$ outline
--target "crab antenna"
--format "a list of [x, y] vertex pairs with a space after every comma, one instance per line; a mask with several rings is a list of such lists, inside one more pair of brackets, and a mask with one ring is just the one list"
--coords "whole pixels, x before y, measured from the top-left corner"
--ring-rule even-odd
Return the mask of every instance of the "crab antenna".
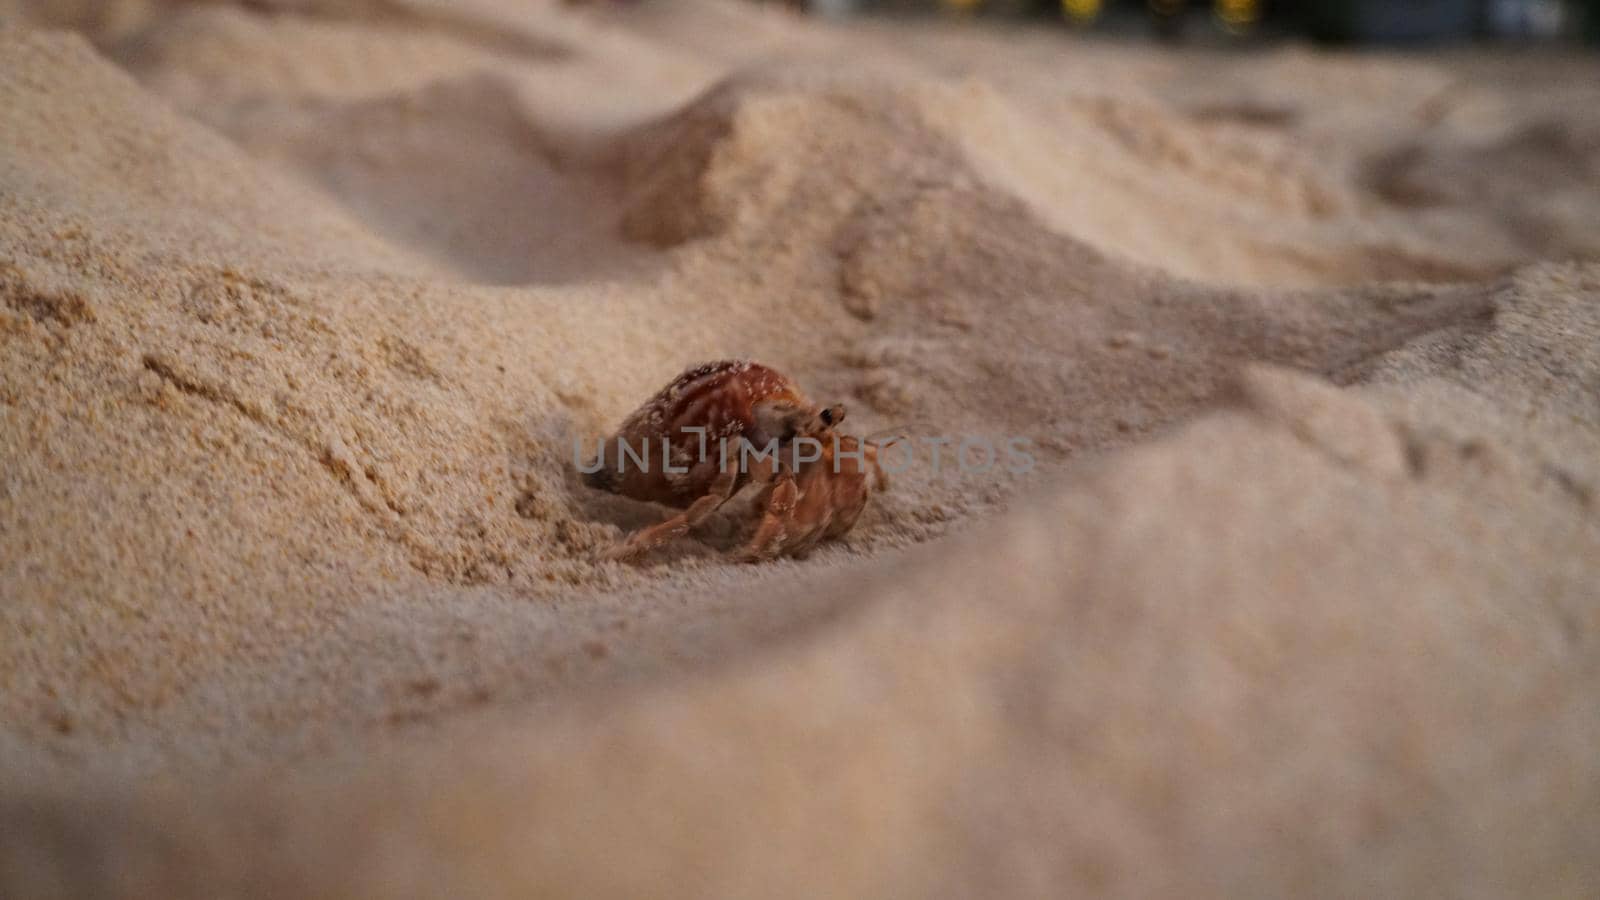
[[932, 423], [917, 421], [913, 421], [889, 428], [876, 431], [862, 438], [862, 442], [876, 446], [887, 446], [911, 438], [908, 432], [921, 431], [933, 431]]

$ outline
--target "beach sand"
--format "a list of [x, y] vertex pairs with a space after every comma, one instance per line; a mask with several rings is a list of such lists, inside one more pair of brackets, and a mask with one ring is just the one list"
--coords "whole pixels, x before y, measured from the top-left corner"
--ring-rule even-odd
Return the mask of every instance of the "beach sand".
[[[1595, 896], [1600, 876], [1600, 57], [1554, 52], [1329, 53], [1291, 44], [1247, 52], [1169, 48], [972, 23], [817, 23], [772, 7], [693, 0], [574, 7], [512, 0], [38, 3], [0, 0], [0, 868], [3, 897], [529, 897]], [[585, 489], [573, 458], [687, 366], [730, 356], [762, 360], [851, 411], [848, 428], [1028, 441], [1031, 470], [935, 465], [926, 444], [846, 539], [802, 560], [743, 566], [722, 558], [736, 514], [634, 566], [595, 562], [596, 553], [666, 512]]]

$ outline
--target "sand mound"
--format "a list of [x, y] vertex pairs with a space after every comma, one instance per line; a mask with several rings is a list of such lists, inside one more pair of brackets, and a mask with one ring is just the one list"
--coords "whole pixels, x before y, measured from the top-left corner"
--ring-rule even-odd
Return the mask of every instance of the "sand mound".
[[1462, 212], [1484, 220], [1484, 228], [1502, 227], [1523, 252], [1566, 258], [1593, 258], [1600, 253], [1600, 230], [1588, 213], [1596, 201], [1596, 173], [1600, 171], [1600, 131], [1593, 124], [1548, 120], [1526, 123], [1512, 133], [1482, 145], [1436, 147], [1411, 146], [1376, 161], [1371, 170], [1372, 187], [1390, 202], [1413, 208]]
[[[21, 17], [88, 33], [0, 32], [0, 671], [1, 895], [887, 895], [1588, 893], [1600, 880], [1597, 609], [1600, 268], [1538, 261], [1593, 256], [1592, 123], [1567, 82], [1591, 62], [1527, 66], [1503, 89], [1480, 60], [1354, 60], [1292, 51], [1241, 60], [926, 28], [833, 30], [744, 7], [687, 3], [585, 12], [515, 4], [371, 3], [29, 7]], [[1027, 440], [1037, 465], [1028, 471], [936, 469], [926, 448], [846, 541], [803, 561], [751, 567], [722, 562], [733, 515], [637, 569], [593, 562], [593, 551], [660, 513], [582, 488], [571, 456], [690, 362], [754, 356], [851, 405], [851, 426]]]

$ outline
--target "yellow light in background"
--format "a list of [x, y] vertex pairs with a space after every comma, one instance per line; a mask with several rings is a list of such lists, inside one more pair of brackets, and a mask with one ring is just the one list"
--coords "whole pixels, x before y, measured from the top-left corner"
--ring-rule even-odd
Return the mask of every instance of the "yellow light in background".
[[1259, 19], [1260, 7], [1258, 0], [1215, 0], [1215, 14], [1226, 28], [1236, 32], [1246, 30]]
[[963, 12], [969, 12], [973, 10], [981, 4], [982, 0], [941, 0], [941, 5], [948, 9]]
[[1102, 0], [1061, 0], [1062, 9], [1067, 17], [1080, 22], [1088, 22], [1098, 17], [1102, 8]]

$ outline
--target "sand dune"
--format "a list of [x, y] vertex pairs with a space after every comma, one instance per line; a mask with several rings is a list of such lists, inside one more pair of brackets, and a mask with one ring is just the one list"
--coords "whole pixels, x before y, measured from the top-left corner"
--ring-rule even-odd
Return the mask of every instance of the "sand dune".
[[[1337, 56], [1293, 48], [1237, 57], [924, 24], [827, 27], [759, 7], [690, 1], [595, 9], [489, 3], [0, 4], [0, 186], [0, 759], [0, 894], [126, 896], [952, 896], [1394, 894], [1589, 896], [1600, 883], [1599, 705], [1600, 207], [1592, 58]], [[895, 426], [1031, 441], [1033, 472], [935, 470], [924, 451], [848, 538], [806, 560], [745, 567], [722, 560], [736, 515], [634, 567], [595, 562], [595, 552], [662, 512], [584, 489], [571, 457], [688, 364], [732, 355], [763, 360], [849, 406], [856, 432]]]

